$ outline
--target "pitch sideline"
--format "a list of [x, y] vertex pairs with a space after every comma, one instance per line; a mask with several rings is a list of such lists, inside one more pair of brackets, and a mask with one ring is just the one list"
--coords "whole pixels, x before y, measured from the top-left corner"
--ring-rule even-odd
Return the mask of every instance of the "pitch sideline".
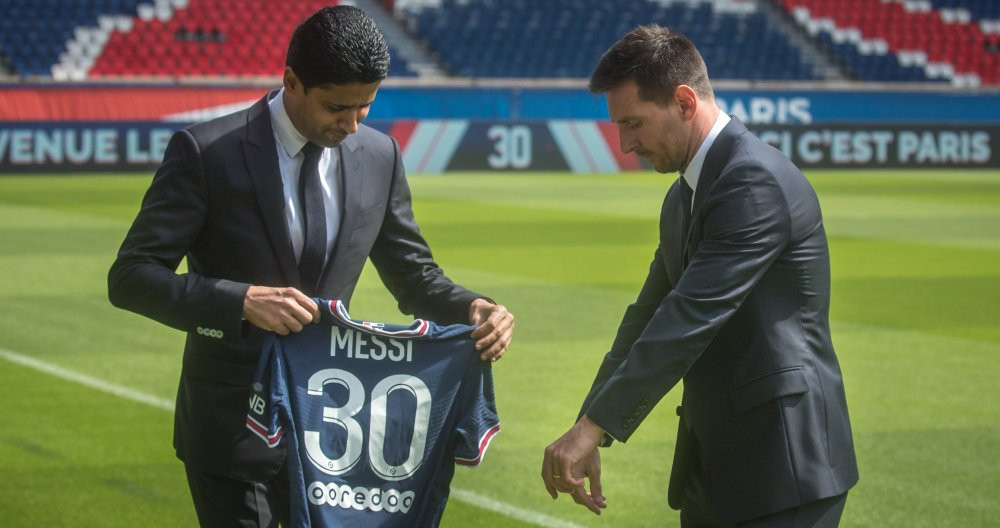
[[[162, 410], [173, 412], [175, 407], [173, 401], [109, 382], [86, 374], [81, 373], [21, 354], [0, 347], [0, 357], [10, 362], [23, 366], [112, 395]], [[461, 488], [451, 488], [451, 496], [459, 501], [515, 519], [536, 526], [558, 528], [583, 528], [581, 525], [522, 508]]]

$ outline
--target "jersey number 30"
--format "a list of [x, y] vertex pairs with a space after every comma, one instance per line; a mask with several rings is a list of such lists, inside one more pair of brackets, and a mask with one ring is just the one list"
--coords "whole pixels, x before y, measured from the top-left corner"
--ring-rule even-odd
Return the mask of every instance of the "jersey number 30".
[[[371, 391], [371, 411], [368, 450], [370, 464], [375, 473], [385, 480], [396, 481], [409, 477], [419, 468], [424, 454], [432, 400], [430, 392], [421, 379], [408, 375], [392, 375], [381, 380]], [[307, 390], [309, 395], [323, 396], [325, 384], [339, 384], [348, 390], [348, 401], [341, 407], [323, 407], [323, 421], [343, 428], [347, 434], [344, 453], [338, 459], [329, 459], [322, 450], [319, 431], [304, 430], [304, 440], [307, 456], [318, 469], [330, 475], [340, 475], [351, 470], [361, 458], [364, 436], [361, 424], [354, 418], [364, 407], [365, 389], [359, 379], [352, 373], [339, 369], [322, 369], [309, 378]], [[413, 423], [414, 429], [406, 460], [396, 466], [387, 462], [384, 455], [384, 447], [386, 424], [386, 410], [389, 394], [397, 390], [406, 390], [416, 398], [416, 411]]]

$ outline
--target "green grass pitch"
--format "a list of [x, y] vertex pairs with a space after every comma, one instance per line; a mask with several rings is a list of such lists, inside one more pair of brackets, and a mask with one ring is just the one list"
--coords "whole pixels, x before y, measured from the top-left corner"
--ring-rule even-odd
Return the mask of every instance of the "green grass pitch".
[[[862, 479], [850, 495], [842, 525], [849, 527], [996, 527], [1000, 512], [1000, 171], [866, 171], [810, 172], [823, 206], [832, 250], [834, 341], [843, 366]], [[610, 506], [599, 519], [564, 497], [554, 503], [538, 478], [543, 448], [569, 427], [627, 304], [634, 299], [653, 254], [661, 199], [673, 175], [455, 174], [411, 177], [417, 218], [438, 260], [451, 277], [506, 304], [517, 316], [517, 333], [508, 356], [495, 367], [497, 395], [503, 426], [480, 469], [459, 469], [452, 487], [573, 525], [627, 527], [678, 526], [677, 514], [667, 508], [665, 497], [676, 423], [677, 389], [666, 397], [629, 443], [603, 451], [604, 487]], [[16, 353], [172, 402], [180, 366], [182, 334], [108, 305], [105, 275], [149, 180], [147, 175], [0, 177], [0, 353]], [[0, 358], [0, 524], [11, 526], [191, 527], [195, 521], [182, 470], [171, 449], [172, 413], [131, 401]], [[372, 272], [367, 269], [353, 301], [352, 316], [406, 323]], [[449, 503], [444, 526], [527, 526], [531, 524], [455, 499]]]

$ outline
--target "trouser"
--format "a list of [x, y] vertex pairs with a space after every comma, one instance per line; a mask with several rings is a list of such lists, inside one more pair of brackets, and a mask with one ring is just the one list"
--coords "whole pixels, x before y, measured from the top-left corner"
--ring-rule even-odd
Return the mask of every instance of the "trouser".
[[706, 471], [701, 463], [697, 445], [693, 446], [695, 458], [688, 473], [688, 478], [682, 495], [680, 520], [682, 528], [837, 528], [847, 499], [847, 493], [803, 504], [799, 506], [735, 524], [726, 524], [718, 520], [712, 510], [708, 496], [708, 481]]
[[247, 482], [204, 473], [185, 465], [187, 478], [200, 526], [204, 528], [227, 527], [254, 528], [277, 528], [280, 524], [288, 527], [289, 509], [289, 489], [287, 473], [283, 466], [274, 479], [266, 482]]
[[709, 509], [693, 508], [687, 500], [682, 504], [681, 515], [681, 528], [837, 528], [846, 503], [847, 493], [807, 503], [796, 507], [739, 523], [735, 525], [721, 523]]

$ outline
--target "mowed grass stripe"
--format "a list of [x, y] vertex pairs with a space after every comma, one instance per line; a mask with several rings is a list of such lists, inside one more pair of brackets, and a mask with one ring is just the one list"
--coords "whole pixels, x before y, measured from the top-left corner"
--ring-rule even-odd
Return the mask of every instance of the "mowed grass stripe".
[[[55, 377], [137, 403], [170, 412], [174, 412], [174, 402], [133, 389], [114, 384], [88, 375], [76, 372], [14, 352], [0, 348], [0, 358], [13, 363], [36, 370]], [[491, 512], [536, 526], [559, 528], [578, 528], [576, 524], [509, 504], [502, 501], [455, 487], [452, 491], [452, 498]]]
[[[966, 472], [986, 451], [997, 450], [997, 428], [983, 417], [1000, 413], [976, 394], [996, 394], [995, 323], [1000, 296], [989, 295], [997, 284], [997, 236], [989, 228], [976, 239], [964, 228], [997, 217], [1000, 209], [1000, 174], [946, 182], [959, 188], [971, 180], [976, 189], [939, 194], [942, 182], [918, 175], [918, 193], [907, 189], [907, 178], [889, 172], [891, 184], [869, 185], [862, 178], [879, 181], [879, 174], [854, 175], [841, 172], [820, 174], [815, 180], [824, 208], [834, 261], [834, 339], [844, 365], [863, 474], [862, 484], [852, 495], [845, 526], [954, 526], [953, 509], [907, 506], [923, 494], [911, 494], [914, 479], [931, 492], [942, 482], [970, 496], [955, 503], [969, 526], [985, 526], [998, 512], [975, 482], [982, 482], [987, 490], [1000, 490], [989, 470]], [[490, 177], [469, 184], [455, 179], [414, 179], [418, 218], [432, 218], [422, 224], [447, 272], [468, 284], [492, 284], [501, 291], [495, 294], [519, 315], [519, 335], [508, 361], [520, 362], [509, 371], [542, 387], [531, 394], [560, 394], [555, 399], [500, 396], [503, 411], [558, 416], [559, 398], [578, 405], [621, 316], [644, 277], [656, 236], [655, 218], [660, 204], [642, 214], [637, 211], [655, 201], [645, 196], [622, 214], [606, 215], [612, 226], [647, 228], [647, 233], [624, 232], [623, 240], [601, 238], [615, 229], [593, 230], [606, 209], [591, 206], [598, 196], [577, 196], [556, 204], [559, 187], [572, 184], [571, 178], [552, 176], [538, 188], [530, 175], [518, 180], [517, 205], [509, 220], [500, 206], [490, 222], [472, 222], [467, 232], [456, 232], [453, 218], [466, 218], [482, 206], [461, 199], [476, 183], [492, 190]], [[637, 526], [673, 525], [662, 501], [675, 421], [647, 422], [629, 446], [605, 451], [605, 488], [614, 505], [601, 520]], [[872, 193], [882, 212], [887, 204], [897, 219], [909, 211], [941, 238], [914, 236], [917, 230], [858, 218], [851, 208], [852, 199]], [[595, 231], [594, 244], [615, 249], [590, 263], [564, 258], [583, 271], [562, 272], [560, 254], [587, 249], [580, 239]], [[537, 422], [528, 428], [506, 431], [507, 438], [542, 446], [565, 427]], [[654, 499], [638, 505], [637, 511], [665, 513], [661, 523], [641, 514], [617, 518], [621, 495], [642, 489]], [[532, 461], [503, 460], [521, 471], [534, 473], [539, 451], [518, 447], [515, 455]], [[579, 229], [548, 245], [539, 243], [550, 224], [553, 232], [580, 217]], [[943, 450], [964, 449], [943, 440], [966, 434], [975, 442], [958, 456], [944, 456]], [[669, 183], [650, 179], [641, 191], [663, 193]], [[907, 435], [913, 432], [896, 452], [881, 439]], [[616, 469], [626, 469], [631, 482], [613, 486]], [[537, 500], [537, 485], [530, 485], [517, 502]], [[472, 262], [503, 263], [490, 272], [467, 265]], [[664, 400], [653, 418], [669, 415], [672, 403]], [[961, 387], [943, 398], [934, 387]], [[439, 244], [438, 230], [453, 241], [463, 245]], [[630, 186], [629, 179], [606, 178], [606, 183]], [[904, 493], [885, 497], [885, 483]], [[493, 249], [480, 240], [502, 240], [505, 244]], [[503, 369], [497, 368], [498, 386], [507, 385]], [[863, 476], [871, 470], [879, 473], [868, 485]], [[950, 460], [956, 473], [945, 480]], [[520, 366], [534, 365], [536, 372], [525, 373]], [[533, 227], [524, 215], [533, 215], [539, 220]], [[908, 508], [920, 511], [920, 516], [902, 513]], [[543, 328], [523, 322], [542, 320]], [[943, 430], [926, 430], [929, 421]], [[831, 195], [843, 198], [827, 206]], [[859, 221], [846, 227], [843, 218]], [[967, 237], [955, 242], [952, 232]]]
[[4, 388], [4, 401], [0, 413], [0, 509], [3, 526], [14, 528], [96, 526], [111, 528], [142, 526], [197, 526], [194, 511], [184, 483], [183, 466], [175, 459], [169, 440], [174, 420], [167, 413], [45, 374], [27, 366], [0, 360], [0, 383]]
[[[994, 219], [1000, 211], [1000, 172], [935, 172], [809, 173], [824, 207], [832, 254], [834, 341], [843, 365], [862, 474], [845, 513], [843, 526], [992, 526], [1000, 515], [995, 499], [1000, 492], [998, 408], [1000, 365], [997, 361], [1000, 258]], [[411, 178], [418, 221], [447, 273], [460, 282], [505, 302], [518, 316], [518, 332], [510, 354], [494, 369], [503, 430], [480, 469], [456, 473], [455, 487], [586, 526], [677, 526], [676, 513], [666, 509], [665, 497], [676, 419], [672, 411], [680, 390], [670, 393], [627, 444], [603, 451], [605, 491], [611, 506], [599, 519], [563, 498], [553, 503], [543, 490], [538, 472], [543, 447], [569, 427], [627, 304], [635, 297], [648, 268], [656, 238], [658, 209], [672, 175], [454, 175]], [[105, 272], [137, 208], [150, 175], [139, 178], [23, 178], [9, 208], [10, 180], [0, 177], [0, 236], [11, 231], [15, 247], [0, 248], [0, 347], [172, 399], [180, 365], [181, 333], [108, 306], [104, 290]], [[78, 391], [43, 391], [35, 380], [0, 418], [14, 430], [38, 430], [30, 412], [51, 417], [51, 437], [77, 438], [110, 463], [89, 469], [119, 476], [123, 446], [133, 459], [158, 459], [174, 472], [180, 468], [169, 449], [169, 419], [162, 431], [116, 426], [121, 435], [110, 441], [88, 426], [104, 418], [103, 407], [121, 407], [122, 421], [139, 423], [166, 414], [146, 411], [143, 419], [130, 417], [141, 406], [96, 404]], [[405, 322], [375, 274], [367, 268], [352, 305], [352, 315]], [[447, 510], [444, 526], [527, 525], [456, 501]], [[16, 474], [41, 505], [49, 472], [41, 458], [14, 447], [19, 463], [36, 466], [41, 477]], [[191, 511], [182, 473], [160, 480], [182, 511]], [[115, 511], [124, 492], [97, 500], [106, 511]], [[79, 408], [79, 419], [67, 419], [58, 411]], [[20, 495], [10, 500], [24, 508], [29, 501]], [[25, 370], [11, 364], [0, 376]]]
[[128, 400], [152, 407], [172, 412], [174, 411], [174, 402], [169, 400], [126, 387], [115, 384], [84, 374], [0, 348], [0, 358], [47, 374]]

